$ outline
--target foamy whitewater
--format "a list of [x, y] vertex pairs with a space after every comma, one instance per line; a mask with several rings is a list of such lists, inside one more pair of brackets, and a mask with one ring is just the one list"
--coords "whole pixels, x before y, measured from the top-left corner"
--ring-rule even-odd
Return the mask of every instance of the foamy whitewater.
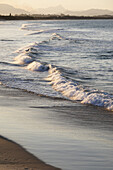
[[[101, 107], [108, 110], [113, 111], [113, 90], [112, 86], [113, 82], [113, 71], [112, 67], [113, 59], [113, 23], [109, 20], [92, 20], [88, 21], [84, 20], [78, 21], [73, 21], [13, 21], [8, 21], [0, 24], [1, 29], [3, 34], [0, 38], [1, 49], [0, 64], [0, 80], [2, 85], [14, 88], [23, 89], [29, 92], [34, 92], [34, 93], [48, 97], [64, 99], [71, 100], [74, 102], [80, 102], [83, 104], [93, 105]], [[6, 33], [7, 25], [9, 31]]]

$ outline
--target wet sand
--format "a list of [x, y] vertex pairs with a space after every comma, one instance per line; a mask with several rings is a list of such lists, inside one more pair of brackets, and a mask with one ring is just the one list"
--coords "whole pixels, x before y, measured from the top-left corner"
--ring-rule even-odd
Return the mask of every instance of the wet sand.
[[52, 166], [47, 164], [40, 160], [36, 157], [30, 153], [28, 152], [18, 144], [8, 139], [3, 137], [4, 136], [0, 136], [0, 170], [61, 170], [58, 168], [56, 168]]
[[[112, 113], [102, 109], [77, 103], [73, 103], [68, 101], [55, 100], [38, 96], [38, 95], [26, 92], [21, 90], [0, 86], [0, 134], [16, 142], [14, 142], [0, 137], [0, 170], [16, 170], [14, 169], [22, 170], [47, 170], [58, 169], [51, 166], [59, 167], [65, 170], [108, 170], [113, 170], [113, 141], [112, 143], [113, 135], [113, 115]], [[30, 153], [25, 151], [26, 148]], [[39, 157], [43, 161], [38, 160]], [[19, 143], [20, 145], [14, 143]], [[46, 162], [47, 164], [43, 163]]]
[[[37, 157], [30, 153], [20, 145], [13, 141], [2, 136], [4, 134], [1, 134], [0, 137], [0, 170], [60, 170], [60, 168], [57, 168], [48, 164], [37, 158]], [[12, 89], [1, 86], [0, 89], [0, 112], [4, 114], [5, 116], [6, 112], [10, 113], [10, 111], [10, 109], [16, 107], [13, 109], [11, 111], [16, 112], [18, 111], [19, 108], [17, 107], [16, 106], [20, 103], [18, 103], [25, 93], [25, 98], [29, 100], [28, 97], [30, 95], [25, 92], [14, 89]], [[6, 126], [7, 128], [7, 124], [3, 123], [5, 127]], [[24, 106], [24, 102], [22, 100], [22, 102]], [[5, 108], [4, 110], [3, 112], [3, 108]], [[23, 107], [22, 104], [21, 107]], [[20, 97], [19, 95], [20, 92]], [[17, 95], [18, 97], [16, 97]], [[14, 100], [15, 98], [15, 102]], [[20, 105], [18, 106], [20, 107]], [[17, 114], [19, 113], [15, 113]], [[19, 98], [19, 101], [18, 99]], [[40, 158], [40, 155], [39, 156]]]

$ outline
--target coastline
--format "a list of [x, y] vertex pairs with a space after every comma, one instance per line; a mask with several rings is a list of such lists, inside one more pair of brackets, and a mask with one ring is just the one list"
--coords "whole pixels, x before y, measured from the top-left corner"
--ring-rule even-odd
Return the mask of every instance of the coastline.
[[16, 20], [95, 20], [106, 19], [110, 20], [108, 19], [113, 19], [113, 16], [111, 15], [105, 15], [89, 16], [75, 16], [60, 14], [62, 15], [48, 15], [50, 14], [46, 15], [41, 14], [25, 15], [13, 15], [9, 14], [11, 15], [0, 15], [0, 21]]
[[0, 170], [17, 170], [15, 169], [24, 170], [22, 169], [26, 170], [30, 169], [35, 170], [39, 169], [42, 170], [61, 170], [58, 168], [56, 168], [52, 166], [47, 164], [36, 157], [30, 153], [28, 152], [22, 147], [18, 144], [8, 139], [3, 137], [4, 136], [0, 136]]

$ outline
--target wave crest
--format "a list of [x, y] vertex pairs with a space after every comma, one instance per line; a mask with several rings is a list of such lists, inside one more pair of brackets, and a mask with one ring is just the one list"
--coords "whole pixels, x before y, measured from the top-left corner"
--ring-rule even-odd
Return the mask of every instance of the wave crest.
[[89, 104], [97, 106], [100, 106], [106, 108], [108, 110], [113, 111], [113, 96], [101, 91], [90, 89], [83, 87], [82, 86], [72, 82], [72, 81], [67, 80], [60, 72], [57, 68], [53, 68], [52, 65], [49, 70], [49, 74], [46, 80], [50, 81], [50, 83], [55, 90], [61, 93], [62, 93], [62, 95], [70, 99], [70, 100], [79, 101], [84, 104]]
[[27, 69], [33, 71], [40, 71], [41, 72], [46, 71], [50, 68], [49, 67], [44, 65], [39, 62], [33, 61], [33, 62], [29, 64], [26, 68]]
[[33, 60], [34, 59], [29, 56], [25, 54], [21, 54], [19, 55], [18, 56], [14, 58], [14, 62], [12, 63], [16, 64], [20, 64], [23, 65], [24, 64], [28, 64], [32, 62]]

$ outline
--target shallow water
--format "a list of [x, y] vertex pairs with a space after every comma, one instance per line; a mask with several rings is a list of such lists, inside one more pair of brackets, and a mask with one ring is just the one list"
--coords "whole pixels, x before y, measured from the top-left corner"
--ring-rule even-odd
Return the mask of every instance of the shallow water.
[[112, 65], [113, 51], [112, 47], [113, 41], [113, 20], [84, 20], [72, 21], [0, 21], [0, 45], [1, 49], [0, 58], [0, 110], [0, 133], [5, 136], [14, 140], [24, 146], [28, 150], [46, 162], [66, 170], [101, 170], [99, 169], [110, 170], [113, 166], [113, 141], [112, 143], [113, 135], [112, 133], [113, 129], [113, 90], [112, 85], [113, 81], [112, 72]]

